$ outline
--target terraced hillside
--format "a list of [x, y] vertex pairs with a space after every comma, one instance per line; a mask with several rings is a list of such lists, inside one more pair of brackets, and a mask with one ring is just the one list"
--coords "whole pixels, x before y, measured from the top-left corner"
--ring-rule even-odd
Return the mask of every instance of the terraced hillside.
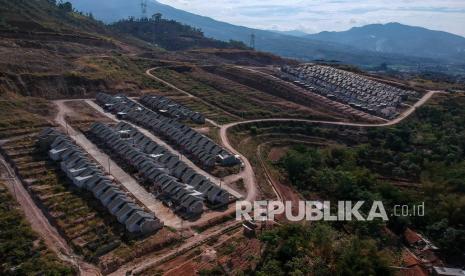
[[281, 98], [239, 83], [208, 72], [197, 67], [180, 67], [168, 69], [167, 68], [154, 70], [153, 74], [166, 81], [175, 84], [179, 88], [184, 90], [200, 98], [209, 104], [224, 111], [224, 113], [232, 115], [244, 119], [253, 119], [279, 117], [288, 118], [305, 118], [309, 119], [322, 118], [344, 118], [343, 114], [338, 113], [327, 110], [319, 110], [315, 108], [311, 109], [293, 102], [287, 101]]

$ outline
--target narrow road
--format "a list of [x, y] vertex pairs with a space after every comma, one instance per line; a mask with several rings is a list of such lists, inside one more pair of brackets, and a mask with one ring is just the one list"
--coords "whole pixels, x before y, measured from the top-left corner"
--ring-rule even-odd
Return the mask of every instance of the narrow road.
[[31, 225], [32, 229], [40, 236], [48, 248], [57, 254], [58, 258], [65, 262], [69, 263], [78, 268], [80, 275], [101, 275], [98, 268], [89, 263], [84, 262], [81, 258], [74, 254], [72, 250], [64, 239], [58, 232], [54, 226], [52, 226], [41, 210], [37, 206], [16, 175], [14, 171], [1, 155], [0, 158], [0, 166], [3, 168], [7, 178], [4, 179], [11, 194], [15, 197], [21, 208], [27, 220]]
[[261, 122], [299, 122], [313, 124], [334, 125], [338, 126], [361, 127], [381, 127], [392, 126], [400, 123], [410, 115], [418, 108], [425, 104], [433, 95], [439, 93], [443, 93], [440, 91], [428, 91], [421, 99], [412, 106], [406, 110], [400, 115], [396, 118], [390, 121], [383, 123], [353, 123], [347, 122], [329, 121], [319, 120], [297, 119], [276, 118], [266, 119], [259, 119], [237, 122], [230, 123], [222, 126], [221, 129], [228, 129], [235, 126], [240, 125]]

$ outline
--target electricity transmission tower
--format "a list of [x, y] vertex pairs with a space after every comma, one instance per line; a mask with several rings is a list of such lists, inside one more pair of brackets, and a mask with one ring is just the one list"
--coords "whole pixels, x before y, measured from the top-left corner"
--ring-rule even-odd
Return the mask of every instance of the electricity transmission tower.
[[255, 49], [255, 40], [256, 38], [255, 33], [252, 33], [250, 39], [250, 48]]
[[141, 6], [142, 18], [147, 18], [147, 0], [141, 0]]

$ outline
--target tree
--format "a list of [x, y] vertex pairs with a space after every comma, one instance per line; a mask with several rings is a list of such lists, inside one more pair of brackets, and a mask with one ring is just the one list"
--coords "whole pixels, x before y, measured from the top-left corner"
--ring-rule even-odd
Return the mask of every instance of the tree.
[[345, 275], [349, 276], [356, 275], [393, 275], [389, 268], [390, 260], [385, 256], [380, 255], [377, 250], [376, 246], [373, 241], [362, 240], [355, 238], [350, 241], [348, 246], [344, 248], [341, 255], [336, 264], [336, 275]]
[[62, 11], [66, 13], [73, 12], [73, 7], [71, 3], [69, 2], [64, 2], [60, 1], [59, 5], [58, 3], [58, 8]]

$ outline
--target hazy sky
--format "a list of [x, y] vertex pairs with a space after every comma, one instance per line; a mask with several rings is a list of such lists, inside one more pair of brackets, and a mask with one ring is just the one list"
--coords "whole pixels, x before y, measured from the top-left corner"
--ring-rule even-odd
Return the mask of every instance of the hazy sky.
[[347, 30], [351, 27], [364, 25], [372, 23], [379, 23], [398, 22], [410, 25], [427, 27], [431, 29], [447, 31], [465, 36], [465, 0], [159, 0], [159, 2], [194, 13], [235, 24], [262, 29], [291, 30], [301, 30], [309, 33], [313, 33], [326, 30], [333, 31]]

